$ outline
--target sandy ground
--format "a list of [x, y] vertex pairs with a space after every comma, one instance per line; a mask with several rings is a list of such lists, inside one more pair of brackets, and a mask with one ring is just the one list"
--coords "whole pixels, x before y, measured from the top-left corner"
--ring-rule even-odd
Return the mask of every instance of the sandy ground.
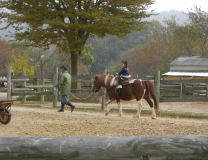
[[[133, 118], [133, 114], [123, 114], [123, 117], [117, 117], [117, 113], [110, 113], [108, 117], [104, 115], [104, 111], [98, 110], [87, 110], [82, 108], [89, 108], [100, 109], [101, 105], [100, 104], [82, 103], [75, 103], [76, 107], [75, 111], [71, 114], [69, 108], [62, 113], [58, 113], [57, 109], [52, 108], [52, 103], [37, 104], [38, 107], [33, 107], [32, 102], [28, 102], [28, 106], [24, 106], [17, 102], [12, 107], [11, 112], [13, 115], [10, 123], [6, 125], [0, 124], [0, 137], [29, 136], [41, 136], [58, 137], [95, 136], [168, 136], [191, 135], [208, 135], [208, 119], [196, 119], [163, 117], [159, 117], [155, 120], [151, 120], [151, 116], [142, 115], [140, 119]], [[208, 113], [208, 102], [195, 102], [189, 103], [160, 103], [160, 110], [164, 110], [186, 112]], [[137, 103], [133, 101], [131, 102], [123, 102], [123, 108], [137, 108]], [[143, 109], [150, 109], [146, 102], [142, 101], [144, 105]], [[117, 108], [116, 103], [112, 103], [109, 108]], [[3, 99], [5, 95], [0, 94], [0, 98]]]

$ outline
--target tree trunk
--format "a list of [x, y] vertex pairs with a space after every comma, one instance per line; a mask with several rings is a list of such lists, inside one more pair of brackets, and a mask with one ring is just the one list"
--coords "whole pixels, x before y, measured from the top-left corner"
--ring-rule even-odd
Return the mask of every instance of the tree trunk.
[[72, 77], [74, 75], [80, 75], [80, 71], [81, 59], [81, 53], [77, 53], [77, 55], [75, 52], [71, 51], [71, 73]]
[[[79, 53], [74, 52], [76, 51], [71, 51], [71, 74], [72, 76], [76, 75], [80, 75], [80, 71], [81, 59], [81, 52], [82, 54], [81, 50]], [[72, 89], [78, 89], [78, 83], [74, 82], [72, 84]]]
[[178, 136], [176, 137], [57, 137], [12, 137], [0, 137], [0, 159], [7, 160], [35, 160], [33, 159], [42, 160], [100, 160], [145, 160], [191, 160], [208, 160], [208, 136]]

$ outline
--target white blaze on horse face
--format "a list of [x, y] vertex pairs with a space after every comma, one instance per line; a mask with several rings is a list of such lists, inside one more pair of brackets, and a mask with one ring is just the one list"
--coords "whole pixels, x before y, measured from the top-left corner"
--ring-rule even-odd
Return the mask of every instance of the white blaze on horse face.
[[104, 82], [104, 83], [107, 88], [107, 85], [109, 74], [105, 77]]
[[110, 84], [110, 88], [111, 87], [115, 85], [116, 85], [115, 77], [111, 80]]

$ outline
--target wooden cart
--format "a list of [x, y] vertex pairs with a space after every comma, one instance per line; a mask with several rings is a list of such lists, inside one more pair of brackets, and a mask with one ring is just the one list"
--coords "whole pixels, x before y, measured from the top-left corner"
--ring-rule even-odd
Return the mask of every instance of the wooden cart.
[[12, 103], [13, 105], [14, 100], [2, 100], [4, 101], [0, 101], [0, 122], [3, 124], [8, 124], [10, 122], [11, 118], [11, 114], [9, 108], [11, 108]]

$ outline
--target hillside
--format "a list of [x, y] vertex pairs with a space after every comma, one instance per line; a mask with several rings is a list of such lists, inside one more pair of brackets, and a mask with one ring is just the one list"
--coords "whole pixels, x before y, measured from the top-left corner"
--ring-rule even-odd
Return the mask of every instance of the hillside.
[[170, 19], [173, 17], [171, 16], [176, 16], [177, 22], [179, 25], [183, 25], [186, 21], [187, 22], [188, 17], [185, 15], [183, 11], [172, 10], [168, 11], [164, 11], [159, 13], [155, 13], [159, 15], [154, 15], [146, 19], [149, 21], [156, 20], [158, 20], [163, 26], [164, 24], [164, 19]]

